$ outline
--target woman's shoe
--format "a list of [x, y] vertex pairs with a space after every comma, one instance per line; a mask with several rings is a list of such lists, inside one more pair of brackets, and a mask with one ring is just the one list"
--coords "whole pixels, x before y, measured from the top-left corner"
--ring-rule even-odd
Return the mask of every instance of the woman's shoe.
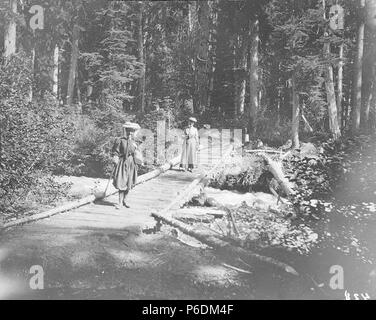
[[127, 203], [123, 202], [123, 206], [127, 208], [131, 208], [130, 207]]
[[117, 204], [115, 205], [115, 209], [119, 209], [117, 210], [121, 209], [121, 205]]

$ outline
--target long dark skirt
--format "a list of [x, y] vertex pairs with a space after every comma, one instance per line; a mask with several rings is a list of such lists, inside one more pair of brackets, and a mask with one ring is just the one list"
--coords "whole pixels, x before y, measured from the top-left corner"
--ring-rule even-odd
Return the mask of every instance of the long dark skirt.
[[129, 156], [126, 160], [125, 157], [120, 157], [119, 161], [115, 169], [113, 177], [113, 184], [115, 188], [121, 191], [130, 190], [133, 188], [136, 183], [137, 179], [137, 165], [135, 164], [133, 156]]

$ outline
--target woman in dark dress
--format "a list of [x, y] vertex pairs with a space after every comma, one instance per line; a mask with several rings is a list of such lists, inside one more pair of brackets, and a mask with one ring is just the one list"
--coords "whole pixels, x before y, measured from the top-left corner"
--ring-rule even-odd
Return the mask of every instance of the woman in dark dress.
[[123, 136], [115, 141], [112, 150], [114, 162], [116, 166], [113, 175], [113, 184], [115, 188], [119, 190], [119, 204], [115, 206], [118, 210], [123, 206], [129, 209], [129, 205], [125, 201], [129, 191], [133, 188], [136, 183], [137, 177], [137, 165], [134, 158], [134, 153], [137, 147], [137, 145], [134, 139], [134, 132], [140, 128], [138, 124], [132, 123], [126, 123], [123, 127]]

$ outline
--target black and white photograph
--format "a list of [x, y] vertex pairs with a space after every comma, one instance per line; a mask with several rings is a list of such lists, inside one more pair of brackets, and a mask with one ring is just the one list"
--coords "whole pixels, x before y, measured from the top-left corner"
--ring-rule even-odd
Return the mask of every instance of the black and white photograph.
[[[159, 1], [61, 0], [0, 0], [0, 300], [121, 300], [125, 303], [137, 303], [134, 319], [162, 316], [166, 318], [217, 316], [229, 318], [241, 309], [236, 301], [305, 300], [376, 300], [376, 0], [181, 0]], [[173, 301], [185, 302], [177, 307]]]

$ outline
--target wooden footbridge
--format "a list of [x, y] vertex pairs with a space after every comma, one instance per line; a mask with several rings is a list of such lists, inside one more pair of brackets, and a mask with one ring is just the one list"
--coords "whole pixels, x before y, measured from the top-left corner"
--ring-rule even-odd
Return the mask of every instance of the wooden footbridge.
[[[164, 268], [154, 264], [159, 261], [162, 254], [172, 261], [178, 255], [183, 259], [192, 249], [176, 252], [173, 242], [153, 242], [153, 237], [145, 238], [150, 230], [156, 231], [161, 223], [167, 223], [215, 249], [229, 261], [234, 261], [240, 257], [247, 261], [253, 260], [269, 263], [296, 275], [294, 268], [268, 257], [261, 256], [230, 244], [224, 239], [220, 239], [214, 235], [200, 233], [192, 227], [173, 218], [173, 213], [193, 196], [210, 176], [217, 171], [234, 150], [234, 145], [230, 143], [226, 145], [215, 144], [209, 153], [206, 148], [199, 152], [199, 167], [192, 172], [182, 172], [178, 169], [179, 159], [175, 158], [158, 169], [139, 177], [138, 183], [128, 196], [129, 208], [116, 209], [114, 205], [118, 202], [116, 190], [112, 189], [106, 197], [99, 200], [93, 195], [67, 205], [14, 222], [10, 222], [1, 230], [0, 245], [0, 261], [6, 259], [6, 268], [18, 274], [24, 273], [32, 265], [40, 265], [47, 269], [49, 274], [49, 287], [53, 289], [56, 281], [59, 287], [64, 280], [66, 288], [72, 288], [72, 282], [79, 286], [85, 286], [81, 281], [89, 281], [91, 288], [96, 288], [95, 282], [106, 272], [112, 274], [108, 281], [113, 282], [113, 275], [119, 272], [131, 273], [135, 278], [134, 286], [138, 287], [143, 280], [133, 269], [148, 273], [150, 269], [166, 274]], [[193, 270], [197, 267], [193, 261], [186, 261], [186, 268]], [[151, 281], [160, 281], [160, 276], [147, 275]], [[20, 290], [34, 296], [34, 292], [27, 289]], [[161, 236], [152, 232], [150, 236], [155, 235], [159, 240]], [[196, 252], [194, 256], [198, 258], [202, 253]], [[133, 298], [135, 294], [131, 293], [129, 298]], [[184, 276], [188, 271], [182, 271]]]
[[[133, 268], [149, 274], [149, 270], [158, 270], [164, 274], [164, 269], [158, 267], [154, 261], [160, 259], [160, 250], [173, 259], [176, 254], [170, 254], [176, 245], [159, 240], [155, 242], [151, 239], [166, 239], [165, 236], [153, 233], [148, 236], [144, 231], [157, 227], [157, 221], [153, 214], [163, 214], [167, 215], [187, 202], [205, 178], [213, 172], [233, 150], [233, 146], [229, 143], [225, 145], [215, 145], [210, 153], [206, 148], [199, 152], [199, 167], [192, 172], [181, 172], [178, 167], [179, 159], [175, 158], [155, 171], [139, 176], [138, 183], [130, 193], [128, 197], [129, 208], [116, 209], [114, 205], [118, 202], [116, 190], [111, 188], [108, 196], [97, 201], [93, 195], [74, 203], [13, 222], [9, 222], [0, 231], [0, 288], [2, 284], [2, 272], [16, 273], [21, 277], [24, 288], [17, 294], [25, 294], [35, 297], [35, 292], [28, 288], [29, 269], [33, 265], [41, 265], [48, 274], [48, 285], [49, 289], [63, 286], [67, 288], [86, 286], [82, 282], [89, 281], [92, 288], [97, 288], [94, 282], [105, 274], [113, 274], [117, 272], [121, 274], [133, 274]], [[135, 275], [135, 287], [139, 286], [143, 279], [137, 280], [139, 276]], [[150, 275], [150, 281], [160, 281], [158, 275], [154, 276]], [[183, 260], [185, 255], [191, 254], [189, 250], [185, 252], [179, 252]]]
[[95, 231], [105, 232], [106, 234], [117, 233], [123, 231], [131, 231], [138, 234], [144, 230], [153, 229], [158, 222], [151, 214], [159, 212], [168, 216], [171, 211], [180, 207], [191, 198], [201, 181], [215, 170], [224, 158], [229, 156], [233, 149], [233, 144], [222, 145], [219, 143], [212, 148], [200, 150], [198, 155], [199, 166], [191, 172], [183, 172], [179, 170], [179, 157], [176, 157], [152, 172], [139, 176], [137, 184], [129, 194], [127, 201], [130, 208], [115, 209], [118, 198], [117, 192], [111, 185], [106, 197], [102, 199], [98, 199], [93, 195], [48, 211], [5, 224], [0, 240], [3, 244], [7, 243], [8, 247], [14, 249], [35, 240], [39, 243], [54, 243], [68, 234], [80, 234]]
[[221, 163], [224, 157], [229, 155], [232, 149], [231, 143], [223, 146], [217, 145], [209, 150], [205, 148], [198, 153], [199, 167], [192, 172], [183, 172], [178, 169], [179, 157], [174, 158], [159, 168], [139, 177], [137, 184], [129, 194], [126, 203], [131, 207], [116, 209], [114, 205], [118, 202], [118, 196], [116, 190], [111, 186], [104, 199], [96, 199], [95, 194], [70, 204], [19, 221], [8, 223], [4, 227], [11, 227], [21, 223], [27, 223], [21, 227], [26, 232], [44, 233], [48, 232], [59, 233], [74, 229], [96, 229], [119, 230], [126, 228], [134, 228], [140, 231], [154, 226], [156, 222], [150, 213], [162, 211], [167, 212], [176, 209], [189, 200], [198, 184]]

